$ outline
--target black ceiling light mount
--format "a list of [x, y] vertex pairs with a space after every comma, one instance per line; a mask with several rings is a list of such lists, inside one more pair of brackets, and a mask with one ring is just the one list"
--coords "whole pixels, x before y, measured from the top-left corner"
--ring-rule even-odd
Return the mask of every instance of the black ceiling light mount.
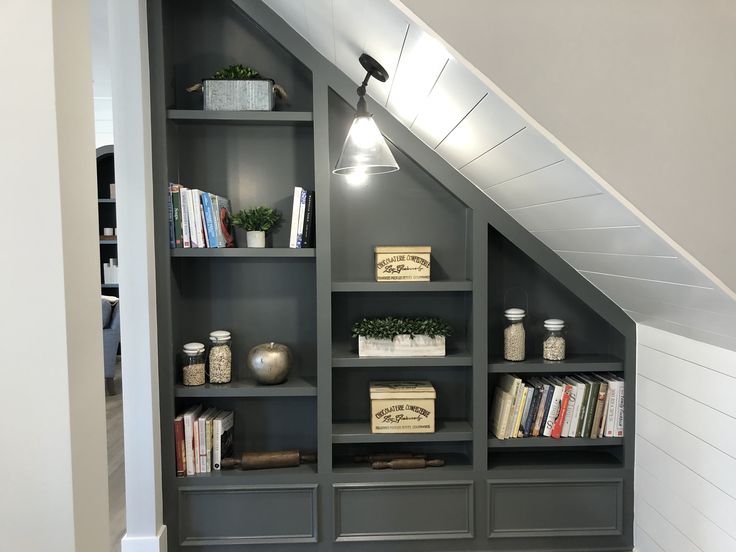
[[367, 107], [365, 96], [368, 83], [371, 77], [381, 82], [386, 82], [389, 77], [388, 73], [379, 62], [364, 52], [359, 58], [361, 66], [366, 70], [366, 76], [357, 90], [358, 99], [356, 114], [343, 146], [342, 152], [332, 173], [347, 176], [354, 183], [362, 183], [369, 175], [393, 172], [400, 170], [387, 144]]

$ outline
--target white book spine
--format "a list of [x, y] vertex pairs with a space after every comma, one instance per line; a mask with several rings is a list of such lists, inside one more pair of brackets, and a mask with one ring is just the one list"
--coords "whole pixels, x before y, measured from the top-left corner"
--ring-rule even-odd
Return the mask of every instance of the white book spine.
[[623, 437], [624, 435], [624, 382], [620, 380], [619, 384], [618, 399], [618, 403], [616, 411], [617, 418], [616, 420], [614, 436], [617, 437]]
[[607, 381], [607, 390], [601, 420], [601, 424], [598, 430], [598, 437], [600, 438], [604, 437], [606, 428], [607, 420], [607, 415], [609, 407], [611, 402], [611, 398], [614, 392], [613, 387], [613, 381]]
[[520, 385], [520, 379], [515, 385], [515, 395], [510, 415], [508, 421], [508, 425], [506, 431], [507, 438], [515, 438], [516, 436], [515, 426], [518, 413], [522, 403], [524, 387]]
[[182, 235], [183, 248], [191, 248], [191, 236], [189, 215], [189, 211], [191, 203], [191, 195], [188, 189], [182, 187], [180, 190], [180, 197], [182, 205], [181, 213]]
[[194, 240], [192, 242], [192, 247], [205, 248], [206, 246], [203, 233], [203, 223], [202, 218], [200, 190], [191, 190], [192, 215], [194, 221], [193, 228], [193, 235], [196, 235], [196, 246]]
[[199, 473], [206, 473], [206, 419], [203, 414], [198, 420], [197, 426], [198, 430], [198, 444], [199, 448], [198, 453]]
[[190, 244], [192, 248], [200, 248], [200, 236], [198, 235], [197, 224], [197, 212], [195, 208], [196, 190], [186, 189], [187, 201], [187, 212], [190, 235]]
[[300, 203], [302, 188], [300, 187], [295, 187], [294, 191], [292, 209], [292, 216], [290, 234], [290, 241], [289, 248], [297, 248], [297, 237], [299, 228], [298, 224], [299, 220]]
[[195, 475], [194, 465], [193, 442], [193, 414], [185, 414], [183, 417], [184, 423], [185, 453], [186, 475]]
[[607, 437], [614, 437], [615, 426], [617, 418], [617, 411], [618, 397], [620, 386], [620, 382], [614, 380], [612, 382], [613, 394], [609, 403], [607, 410], [606, 426], [604, 436]]
[[571, 388], [569, 396], [568, 404], [566, 409], [565, 416], [561, 433], [561, 437], [568, 437], [572, 423], [572, 421], [577, 401], [577, 386], [573, 381]]
[[564, 388], [560, 385], [555, 384], [554, 389], [553, 396], [548, 415], [545, 421], [543, 436], [550, 438], [554, 424], [560, 411], [561, 401]]
[[304, 219], [305, 217], [306, 211], [307, 189], [302, 189], [301, 193], [299, 209], [299, 214], [297, 230], [297, 248], [302, 248], [304, 239], [303, 232]]
[[505, 438], [511, 438], [512, 429], [515, 419], [515, 412], [517, 411], [520, 398], [519, 392], [521, 380], [515, 377], [512, 384], [510, 387], [510, 407], [506, 422], [505, 433]]
[[613, 425], [616, 418], [615, 417], [613, 411], [616, 404], [616, 383], [613, 379], [608, 382], [608, 394], [606, 397], [606, 403], [603, 409], [603, 422], [601, 425], [601, 431], [599, 434], [600, 437], [613, 437]]

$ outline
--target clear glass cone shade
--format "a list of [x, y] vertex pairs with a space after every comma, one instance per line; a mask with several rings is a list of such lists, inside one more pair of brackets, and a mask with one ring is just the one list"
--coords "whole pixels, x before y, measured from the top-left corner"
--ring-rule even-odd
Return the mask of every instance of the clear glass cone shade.
[[400, 170], [385, 140], [381, 134], [372, 116], [359, 116], [354, 119], [333, 173], [343, 175], [351, 175], [355, 174], [366, 175], [386, 173]]

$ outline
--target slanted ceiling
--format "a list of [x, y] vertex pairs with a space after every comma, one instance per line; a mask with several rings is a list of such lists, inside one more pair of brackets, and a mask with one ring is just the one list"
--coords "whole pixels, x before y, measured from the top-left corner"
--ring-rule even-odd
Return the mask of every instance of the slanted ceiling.
[[380, 61], [391, 75], [386, 84], [371, 80], [367, 93], [508, 213], [628, 313], [634, 320], [693, 338], [736, 349], [736, 298], [602, 179], [515, 104], [487, 78], [456, 53], [397, 0], [263, 0], [318, 51], [357, 84], [365, 75], [357, 60], [360, 53], [367, 52]]

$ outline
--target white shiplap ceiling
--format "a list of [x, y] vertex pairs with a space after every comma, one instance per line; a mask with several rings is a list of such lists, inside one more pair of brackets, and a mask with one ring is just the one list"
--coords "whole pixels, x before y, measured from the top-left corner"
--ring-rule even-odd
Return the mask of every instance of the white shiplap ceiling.
[[365, 51], [383, 63], [391, 77], [387, 83], [371, 81], [368, 94], [519, 222], [625, 310], [634, 320], [736, 350], [736, 296], [541, 126], [397, 0], [267, 0], [263, 1], [351, 79], [359, 83], [365, 75], [356, 58]]

